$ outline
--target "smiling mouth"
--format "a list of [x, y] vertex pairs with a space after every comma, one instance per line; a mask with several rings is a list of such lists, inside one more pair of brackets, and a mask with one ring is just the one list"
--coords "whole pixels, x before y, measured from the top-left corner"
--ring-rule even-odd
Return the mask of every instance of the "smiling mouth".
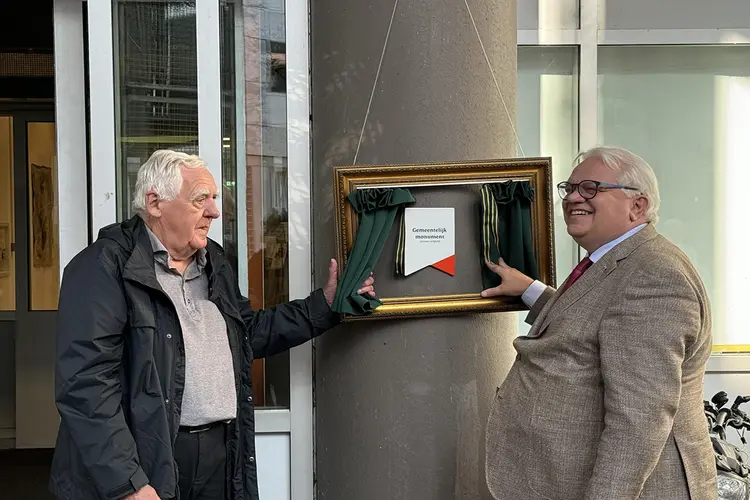
[[589, 215], [592, 213], [587, 211], [579, 209], [572, 209], [574, 210], [569, 210], [568, 214], [571, 216], [584, 216]]

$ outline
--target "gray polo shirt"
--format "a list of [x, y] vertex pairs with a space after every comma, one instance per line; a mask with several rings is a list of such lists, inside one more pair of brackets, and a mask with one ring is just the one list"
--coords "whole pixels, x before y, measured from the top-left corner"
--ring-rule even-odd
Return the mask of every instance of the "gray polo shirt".
[[148, 230], [154, 253], [156, 278], [175, 306], [182, 331], [186, 361], [185, 385], [182, 403], [180, 426], [196, 426], [236, 418], [237, 408], [233, 363], [227, 335], [226, 323], [216, 305], [208, 299], [208, 278], [204, 270], [206, 262], [206, 249], [199, 250], [183, 275], [169, 265], [168, 251], [154, 233]]

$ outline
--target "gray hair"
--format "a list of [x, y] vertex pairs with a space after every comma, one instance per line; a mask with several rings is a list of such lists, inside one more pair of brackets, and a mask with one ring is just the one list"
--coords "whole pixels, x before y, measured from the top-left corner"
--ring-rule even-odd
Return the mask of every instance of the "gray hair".
[[573, 162], [577, 165], [586, 160], [592, 158], [599, 160], [616, 174], [618, 183], [622, 185], [637, 188], [639, 192], [627, 190], [622, 191], [629, 197], [644, 196], [648, 201], [648, 208], [646, 214], [646, 220], [655, 224], [658, 220], [658, 213], [660, 205], [660, 197], [657, 179], [653, 170], [646, 161], [637, 155], [625, 149], [612, 147], [595, 147], [579, 154]]
[[182, 186], [182, 178], [181, 167], [190, 168], [206, 168], [206, 162], [197, 156], [171, 150], [157, 150], [151, 156], [139, 169], [135, 186], [132, 205], [135, 210], [142, 214], [146, 211], [147, 203], [147, 193], [151, 191], [155, 192], [159, 198], [166, 201], [175, 199], [178, 195]]

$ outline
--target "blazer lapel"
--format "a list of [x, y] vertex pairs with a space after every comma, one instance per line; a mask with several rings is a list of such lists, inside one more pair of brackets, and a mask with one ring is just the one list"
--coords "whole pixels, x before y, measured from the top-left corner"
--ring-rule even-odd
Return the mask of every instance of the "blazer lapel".
[[535, 323], [541, 325], [537, 328], [531, 328], [528, 337], [540, 337], [555, 318], [599, 285], [612, 272], [616, 269], [618, 262], [626, 258], [642, 244], [658, 235], [650, 223], [639, 232], [622, 242], [613, 248], [591, 267], [564, 293], [558, 290], [545, 307]]
[[543, 330], [542, 327], [546, 327], [549, 323], [547, 319], [551, 310], [561, 295], [559, 288], [547, 302], [540, 311], [526, 336], [532, 338], [540, 336]]
[[606, 276], [613, 271], [616, 265], [609, 262], [608, 254], [589, 268], [580, 278], [563, 293], [559, 289], [555, 296], [555, 300], [542, 322], [539, 332], [540, 335], [558, 315], [567, 309], [587, 294], [603, 281]]

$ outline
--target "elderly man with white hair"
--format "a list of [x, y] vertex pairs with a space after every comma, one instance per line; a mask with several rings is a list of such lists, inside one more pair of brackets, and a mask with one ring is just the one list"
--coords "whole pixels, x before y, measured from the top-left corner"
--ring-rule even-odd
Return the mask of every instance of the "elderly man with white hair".
[[483, 296], [520, 296], [531, 309], [527, 320], [532, 326], [528, 334], [514, 339], [517, 359], [496, 394], [487, 426], [486, 473], [489, 488], [495, 499], [612, 500], [708, 500], [717, 498], [716, 472], [703, 409], [703, 377], [712, 346], [710, 307], [702, 280], [686, 256], [654, 229], [660, 201], [656, 177], [646, 162], [633, 153], [617, 148], [596, 148], [581, 154], [569, 180], [558, 185], [568, 232], [587, 253], [558, 291], [534, 281], [502, 262], [486, 264], [502, 278], [501, 286], [484, 291]]
[[[237, 282], [219, 244], [207, 238], [211, 222], [219, 216], [216, 183], [200, 157], [163, 149], [154, 153], [138, 172], [133, 204], [139, 215], [125, 222], [102, 228], [96, 241], [75, 257], [65, 269], [61, 287], [57, 329], [56, 400], [61, 420], [50, 480], [51, 491], [62, 500], [113, 499], [258, 500], [251, 365], [254, 359], [280, 353], [318, 336], [338, 323], [339, 317], [330, 309], [337, 287], [337, 262], [332, 259], [327, 284], [306, 298], [261, 311], [253, 311], [247, 299], [240, 294]], [[374, 295], [372, 276], [358, 292]]]

